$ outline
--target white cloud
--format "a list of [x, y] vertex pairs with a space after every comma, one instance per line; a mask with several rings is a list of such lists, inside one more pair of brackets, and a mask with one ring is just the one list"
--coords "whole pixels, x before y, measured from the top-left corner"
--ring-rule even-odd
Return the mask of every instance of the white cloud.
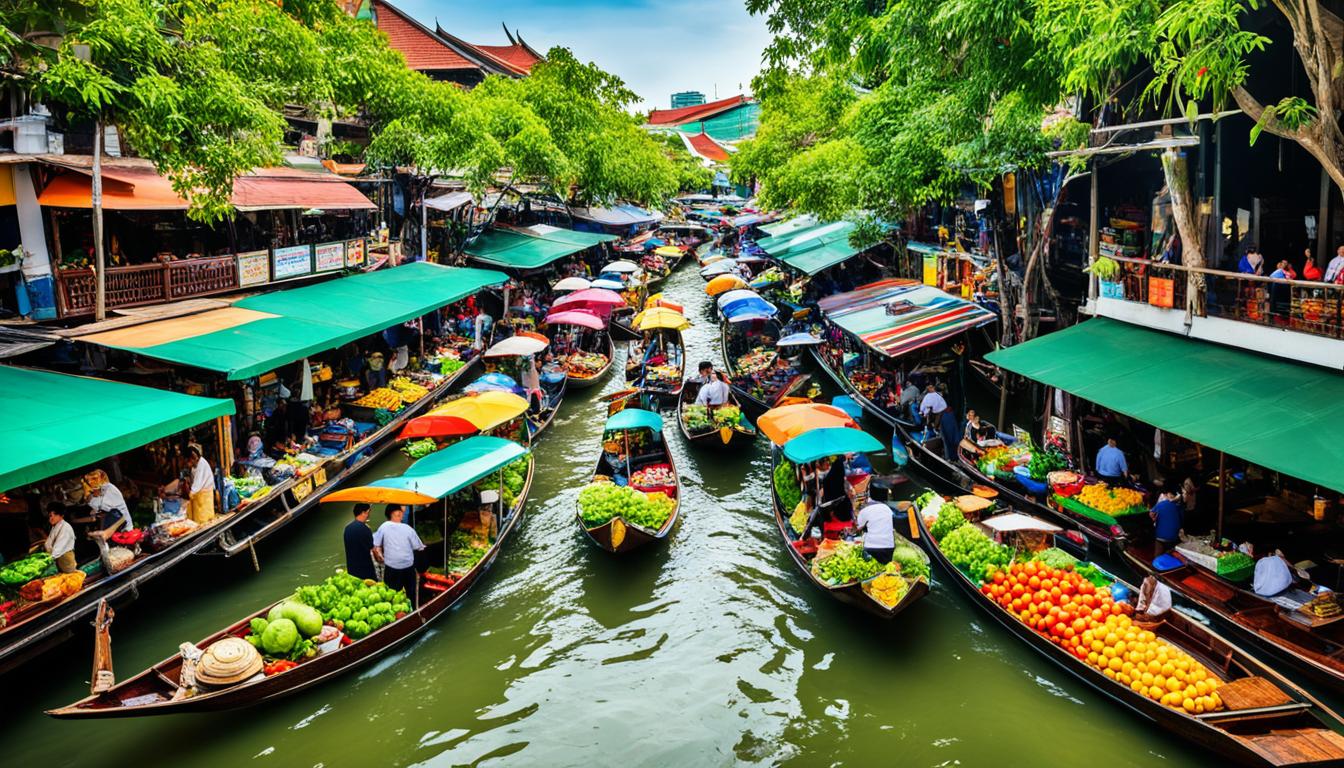
[[732, 0], [686, 0], [682, 2], [637, 2], [501, 0], [483, 3], [444, 2], [440, 0], [392, 0], [394, 4], [432, 29], [436, 18], [449, 33], [476, 44], [506, 44], [501, 22], [519, 31], [531, 46], [541, 51], [556, 45], [570, 47], [581, 60], [591, 61], [621, 77], [644, 100], [639, 109], [668, 108], [670, 93], [685, 90], [701, 90], [709, 100], [725, 97], [748, 91], [752, 77], [760, 70], [760, 54], [770, 38], [763, 18], [750, 16], [742, 5]]

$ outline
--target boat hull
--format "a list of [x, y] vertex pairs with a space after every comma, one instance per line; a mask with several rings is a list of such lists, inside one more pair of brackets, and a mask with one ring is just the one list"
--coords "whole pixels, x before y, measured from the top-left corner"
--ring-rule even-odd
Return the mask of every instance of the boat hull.
[[[672, 469], [676, 490], [675, 505], [665, 524], [656, 532], [646, 530], [637, 526], [626, 524], [624, 520], [618, 517], [592, 528], [586, 526], [576, 505], [576, 520], [580, 528], [588, 539], [599, 548], [614, 554], [623, 554], [640, 549], [665, 539], [670, 535], [677, 521], [681, 505], [681, 485], [673, 457], [667, 447], [665, 434], [661, 441], [665, 460]], [[599, 473], [595, 468], [594, 476]], [[597, 467], [601, 466], [600, 458]]]

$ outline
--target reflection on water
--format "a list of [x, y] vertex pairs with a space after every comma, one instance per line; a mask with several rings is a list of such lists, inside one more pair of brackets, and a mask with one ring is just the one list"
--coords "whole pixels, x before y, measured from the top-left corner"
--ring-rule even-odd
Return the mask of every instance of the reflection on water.
[[[1092, 766], [1195, 765], [1195, 752], [1137, 720], [1032, 653], [940, 583], [924, 602], [886, 623], [837, 604], [800, 579], [779, 543], [769, 508], [769, 463], [762, 444], [736, 453], [691, 451], [669, 421], [667, 433], [683, 483], [682, 516], [673, 535], [661, 546], [619, 558], [599, 551], [582, 538], [574, 519], [576, 497], [596, 458], [604, 409], [596, 398], [620, 387], [618, 364], [604, 388], [574, 393], [536, 450], [538, 468], [524, 522], [480, 587], [412, 644], [368, 667], [291, 698], [240, 712], [94, 723], [57, 722], [39, 712], [86, 692], [91, 642], [82, 636], [5, 681], [7, 712], [0, 734], [13, 765], [127, 765], [166, 755], [188, 766], [291, 765], [762, 765], [913, 765], [1059, 764], [1079, 758]], [[319, 509], [261, 547], [258, 575], [245, 560], [199, 558], [146, 590], [138, 602], [121, 611], [114, 626], [115, 669], [124, 677], [304, 582], [320, 579], [340, 562], [344, 509]], [[702, 281], [688, 264], [666, 286], [696, 324], [686, 334], [689, 361], [722, 360]], [[394, 473], [407, 462], [397, 454], [368, 469], [366, 480]]]

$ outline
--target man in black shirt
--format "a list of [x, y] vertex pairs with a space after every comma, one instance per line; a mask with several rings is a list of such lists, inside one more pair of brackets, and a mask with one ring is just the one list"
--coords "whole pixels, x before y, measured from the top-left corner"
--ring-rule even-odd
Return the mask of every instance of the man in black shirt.
[[354, 504], [353, 513], [355, 519], [344, 528], [344, 542], [346, 557], [346, 569], [349, 574], [364, 579], [376, 579], [372, 556], [373, 542], [373, 533], [367, 524], [370, 514], [370, 505], [365, 503]]

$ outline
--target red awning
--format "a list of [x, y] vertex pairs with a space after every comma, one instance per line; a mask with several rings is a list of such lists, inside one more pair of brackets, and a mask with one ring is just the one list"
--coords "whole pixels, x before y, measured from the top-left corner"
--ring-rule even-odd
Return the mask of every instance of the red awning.
[[[258, 169], [235, 180], [232, 202], [241, 211], [314, 208], [333, 210], [377, 209], [356, 187], [335, 176], [286, 168]], [[114, 165], [104, 169], [103, 207], [110, 210], [187, 210], [189, 203], [174, 192], [170, 182], [147, 165]], [[41, 206], [91, 209], [91, 170], [72, 168], [55, 177], [37, 198]]]
[[271, 168], [257, 170], [235, 180], [232, 201], [239, 211], [285, 209], [305, 209], [314, 208], [328, 210], [376, 209], [375, 205], [357, 188], [335, 176], [288, 168]]

